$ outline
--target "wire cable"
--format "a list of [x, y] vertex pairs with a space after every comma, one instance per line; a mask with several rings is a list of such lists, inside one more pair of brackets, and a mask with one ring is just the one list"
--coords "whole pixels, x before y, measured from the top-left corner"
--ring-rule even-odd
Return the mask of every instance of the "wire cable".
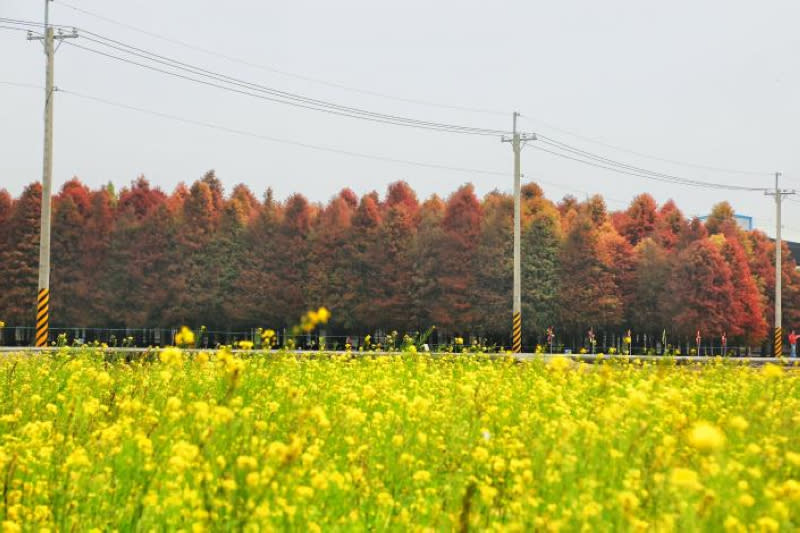
[[[425, 121], [394, 115], [379, 113], [353, 107], [336, 104], [327, 101], [315, 99], [292, 93], [275, 89], [211, 71], [138, 48], [82, 29], [83, 38], [89, 41], [106, 47], [178, 70], [224, 83], [268, 94], [280, 98], [302, 103], [315, 108], [322, 108], [352, 115], [356, 115], [373, 118], [392, 123], [404, 123], [397, 125], [423, 126], [432, 129], [440, 129], [460, 133], [495, 136], [510, 133], [504, 130], [495, 130]], [[86, 50], [102, 53], [93, 48], [81, 47]], [[101, 39], [94, 39], [86, 34], [95, 36]], [[122, 59], [112, 54], [107, 56]]]
[[713, 172], [745, 175], [758, 176], [772, 175], [772, 172], [734, 169], [706, 165], [666, 158], [645, 153], [602, 141], [595, 138], [579, 134], [539, 120], [530, 118], [523, 114], [521, 117], [526, 121], [532, 124], [538, 123], [547, 128], [579, 139], [615, 150], [651, 160], [692, 168]]
[[20, 82], [6, 81], [0, 80], [0, 84], [25, 88], [31, 88], [43, 90], [45, 88], [39, 85], [31, 84]]
[[401, 97], [345, 85], [304, 75], [293, 73], [267, 65], [255, 63], [231, 56], [180, 40], [171, 38], [74, 6], [66, 2], [60, 1], [58, 5], [66, 7], [74, 11], [163, 41], [246, 66], [260, 69], [283, 76], [359, 94], [418, 105], [466, 112], [486, 114], [498, 116], [508, 116], [508, 112], [498, 110], [463, 106], [433, 102], [425, 100]]
[[737, 190], [752, 192], [756, 190], [760, 192], [766, 190], [763, 188], [737, 188], [739, 187], [698, 181], [690, 181], [682, 182], [669, 179], [663, 178], [650, 174], [625, 170], [619, 167], [603, 165], [589, 160], [583, 159], [537, 146], [532, 146], [534, 149], [577, 162], [591, 166], [627, 175], [640, 177], [651, 180], [675, 184], [704, 188], [714, 189]]
[[[626, 171], [634, 173], [643, 177], [646, 175], [658, 180], [677, 184], [681, 184], [731, 190], [752, 191], [761, 191], [766, 190], [762, 187], [753, 187], [709, 182], [672, 175], [653, 171], [608, 158], [586, 151], [571, 146], [567, 144], [539, 134], [536, 138], [543, 143], [557, 150], [565, 151], [579, 158], [588, 159], [604, 165], [609, 165], [612, 167], [617, 167]], [[553, 152], [549, 152], [555, 155], [560, 155]]]
[[277, 103], [351, 118], [355, 118], [380, 123], [454, 133], [467, 133], [475, 135], [489, 135], [496, 136], [496, 134], [466, 132], [417, 124], [398, 122], [387, 119], [353, 115], [343, 112], [290, 101], [244, 90], [200, 79], [195, 78], [128, 59], [74, 43], [69, 41], [64, 41], [68, 46], [77, 48], [112, 59], [185, 80], [243, 95]]
[[494, 171], [452, 166], [387, 157], [340, 149], [254, 133], [248, 131], [183, 117], [122, 103], [91, 95], [85, 94], [70, 90], [60, 89], [58, 92], [79, 98], [104, 104], [110, 106], [146, 114], [187, 124], [277, 143], [343, 155], [394, 163], [398, 163], [441, 170], [489, 175], [506, 176], [511, 175], [507, 172]]
[[[364, 153], [280, 138], [251, 132], [239, 129], [182, 117], [172, 114], [156, 111], [70, 90], [60, 89], [58, 92], [81, 99], [95, 102], [114, 107], [170, 120], [177, 122], [270, 142], [352, 157], [432, 169], [479, 175], [486, 175], [508, 177], [510, 172], [462, 167], [403, 159]], [[587, 191], [557, 183], [538, 179], [534, 179], [536, 183], [547, 185], [556, 188], [588, 195], [593, 194]]]
[[[276, 89], [221, 74], [142, 49], [101, 35], [87, 30], [81, 29], [85, 39], [100, 45], [109, 47], [118, 51], [167, 66], [170, 68], [213, 79], [217, 81], [267, 93], [271, 95], [295, 102], [294, 106], [324, 111], [352, 118], [371, 119], [383, 123], [474, 135], [489, 135], [494, 136], [511, 133], [507, 130], [491, 129], [426, 121], [397, 115], [386, 114], [338, 104]], [[71, 46], [91, 52], [170, 75], [177, 75], [167, 71], [74, 43], [67, 43]], [[38, 25], [37, 23], [15, 19], [7, 19], [19, 24]], [[273, 99], [273, 101], [293, 105], [288, 102]], [[221, 88], [216, 84], [206, 84]], [[200, 82], [200, 80], [192, 79], [191, 81]], [[98, 37], [94, 39], [85, 35]], [[304, 104], [299, 106], [297, 102]]]

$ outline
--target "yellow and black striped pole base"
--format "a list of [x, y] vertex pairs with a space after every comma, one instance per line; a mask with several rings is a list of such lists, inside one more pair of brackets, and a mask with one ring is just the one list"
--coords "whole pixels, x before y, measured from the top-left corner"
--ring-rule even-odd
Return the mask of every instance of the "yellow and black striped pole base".
[[48, 340], [49, 306], [49, 289], [43, 288], [39, 290], [37, 304], [37, 317], [35, 343], [35, 347], [46, 347]]
[[773, 353], [774, 357], [782, 357], [782, 328], [774, 328], [774, 338]]
[[520, 353], [522, 348], [521, 343], [521, 313], [514, 313], [513, 316], [512, 339], [512, 353]]

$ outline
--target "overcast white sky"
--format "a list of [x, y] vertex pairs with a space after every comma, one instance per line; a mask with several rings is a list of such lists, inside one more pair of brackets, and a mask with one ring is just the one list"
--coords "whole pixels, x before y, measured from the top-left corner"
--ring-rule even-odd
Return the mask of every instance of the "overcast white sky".
[[[800, 153], [797, 148], [800, 117], [799, 2], [727, 0], [644, 2], [640, 0], [572, 1], [419, 1], [386, 2], [361, 0], [268, 2], [195, 0], [143, 1], [57, 0], [51, 4], [51, 22], [72, 25], [236, 77], [338, 103], [441, 122], [507, 129], [515, 108], [528, 118], [523, 127], [594, 152], [650, 169], [700, 180], [771, 187], [773, 170], [783, 171], [785, 187], [800, 186]], [[345, 185], [361, 194], [404, 178], [423, 198], [434, 192], [445, 196], [467, 180], [482, 194], [496, 188], [511, 192], [511, 147], [495, 139], [400, 128], [302, 110], [205, 87], [114, 61], [65, 45], [56, 53], [56, 83], [60, 88], [256, 134], [400, 159], [504, 172], [508, 177], [421, 168], [294, 147], [189, 125], [60, 94], [55, 105], [54, 190], [75, 174], [92, 187], [111, 180], [120, 188], [141, 173], [169, 193], [179, 181], [191, 182], [213, 167], [229, 191], [236, 183], [245, 182], [259, 197], [268, 186], [281, 198], [298, 191], [315, 201], [325, 201]], [[702, 215], [723, 198], [773, 235], [775, 204], [761, 193], [734, 193], [670, 185], [589, 167], [526, 148], [521, 156], [524, 175], [542, 182], [549, 198], [601, 192], [612, 209], [623, 207], [636, 194], [649, 191], [660, 203], [672, 197], [687, 215]], [[41, 174], [42, 91], [0, 84], [0, 185], [15, 195]], [[0, 81], [43, 85], [44, 57], [40, 44], [26, 41], [24, 32], [0, 30]], [[644, 153], [709, 166], [758, 171], [763, 175], [720, 173], [645, 159], [561, 133], [552, 126]], [[378, 93], [445, 104], [507, 112], [503, 115], [445, 109], [371, 96], [275, 73], [271, 68]], [[77, 11], [70, 6], [268, 68], [251, 67], [173, 44]], [[43, 0], [0, 0], [0, 17], [42, 21]], [[785, 237], [800, 241], [800, 203], [785, 203]], [[83, 38], [74, 43], [95, 46]]]

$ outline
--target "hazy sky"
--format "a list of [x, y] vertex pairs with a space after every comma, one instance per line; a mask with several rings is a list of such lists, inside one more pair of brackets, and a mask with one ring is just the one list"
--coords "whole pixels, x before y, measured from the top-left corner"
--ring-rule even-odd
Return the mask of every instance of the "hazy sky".
[[[111, 2], [96, 0], [57, 0], [51, 4], [51, 22], [70, 25], [222, 73], [273, 87], [343, 104], [422, 119], [496, 129], [510, 129], [513, 109], [527, 117], [520, 125], [585, 150], [645, 168], [699, 180], [757, 186], [772, 186], [774, 170], [783, 171], [785, 187], [800, 186], [800, 153], [797, 148], [800, 119], [799, 2], [726, 0], [651, 2], [638, 0], [574, 1], [419, 1], [387, 2], [359, 0], [277, 2], [188, 0]], [[347, 185], [360, 194], [374, 189], [383, 193], [390, 182], [404, 178], [423, 198], [433, 193], [447, 195], [464, 182], [472, 182], [481, 195], [493, 189], [511, 192], [512, 149], [495, 138], [434, 132], [384, 125], [294, 108], [191, 83], [110, 60], [64, 44], [56, 54], [56, 85], [63, 89], [255, 134], [390, 158], [507, 173], [503, 175], [437, 170], [330, 153], [213, 130], [59, 94], [55, 106], [54, 191], [75, 174], [92, 187], [111, 180], [120, 188], [142, 173], [169, 193], [179, 181], [191, 182], [212, 167], [228, 189], [243, 181], [259, 196], [270, 186], [280, 199], [296, 191], [323, 202]], [[659, 203], [673, 197], [687, 215], [703, 215], [718, 201], [729, 200], [739, 213], [754, 216], [756, 225], [774, 234], [774, 203], [760, 192], [735, 193], [666, 184], [600, 170], [528, 148], [522, 154], [523, 174], [541, 183], [549, 198], [603, 193], [611, 210], [625, 206], [636, 193], [650, 192]], [[42, 90], [0, 84], [0, 185], [15, 195], [41, 175]], [[0, 82], [43, 85], [44, 56], [40, 43], [27, 41], [23, 32], [0, 29]], [[647, 159], [568, 135], [555, 128], [658, 157], [709, 166], [763, 172], [758, 175], [723, 173]], [[42, 21], [44, 1], [0, 0], [0, 17]], [[241, 60], [236, 62], [170, 43], [77, 11], [75, 7], [167, 38], [187, 42]], [[800, 203], [785, 203], [784, 236], [800, 241]], [[473, 112], [403, 102], [402, 98], [498, 112]], [[397, 97], [392, 99], [334, 87], [331, 83]], [[83, 37], [73, 43], [100, 48]]]

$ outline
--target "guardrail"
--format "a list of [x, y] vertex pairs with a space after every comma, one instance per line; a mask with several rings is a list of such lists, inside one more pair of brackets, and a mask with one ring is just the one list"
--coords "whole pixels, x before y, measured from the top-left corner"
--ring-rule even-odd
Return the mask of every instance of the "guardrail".
[[[592, 364], [611, 361], [633, 361], [671, 363], [678, 365], [697, 363], [709, 363], [718, 361], [753, 366], [759, 366], [769, 363], [800, 368], [800, 358], [774, 357], [754, 357], [750, 356], [734, 357], [708, 356], [689, 356], [621, 355], [579, 354], [519, 353], [515, 354], [499, 353], [462, 353], [440, 352], [424, 352], [420, 355], [429, 355], [435, 358], [441, 358], [450, 356], [471, 357], [482, 357], [492, 359], [512, 358], [518, 362], [542, 361], [546, 362], [556, 358], [565, 358], [575, 362]], [[156, 354], [165, 348], [105, 347], [64, 347], [0, 347], [0, 354], [8, 354], [21, 353], [33, 355], [39, 353], [74, 352], [82, 351], [87, 349], [110, 354]], [[271, 353], [292, 354], [299, 356], [329, 355], [349, 355], [354, 358], [373, 357], [387, 357], [408, 355], [407, 352], [364, 351], [302, 350], [271, 350], [273, 351], [233, 349], [232, 353], [246, 355], [266, 355]], [[213, 351], [213, 349], [191, 348], [183, 351], [194, 353]]]

